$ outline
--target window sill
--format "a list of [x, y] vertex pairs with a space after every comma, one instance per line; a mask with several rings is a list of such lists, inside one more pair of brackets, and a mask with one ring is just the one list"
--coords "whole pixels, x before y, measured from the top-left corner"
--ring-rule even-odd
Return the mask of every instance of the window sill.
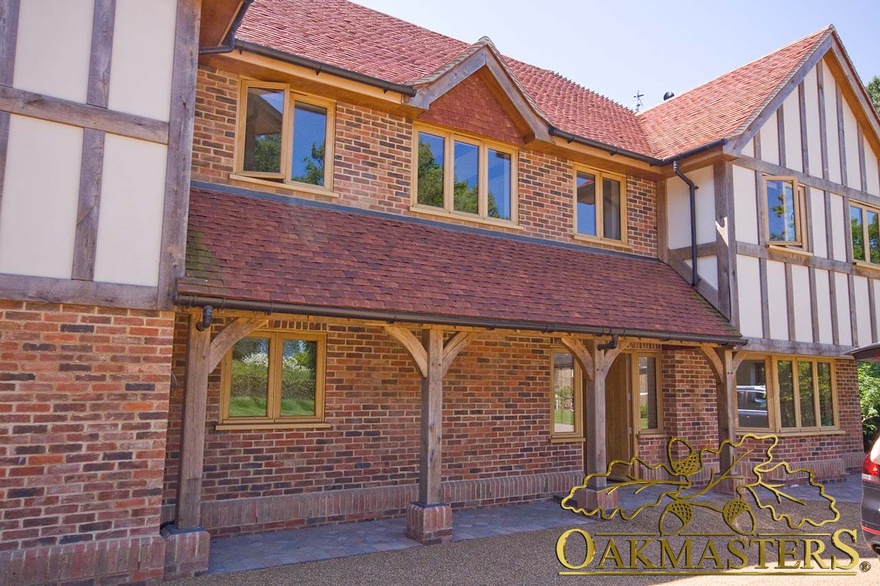
[[581, 437], [550, 437], [550, 443], [553, 444], [581, 443], [584, 443], [585, 439]]
[[866, 261], [856, 260], [852, 262], [854, 266], [863, 269], [880, 273], [880, 265], [871, 263]]
[[785, 253], [803, 257], [810, 257], [815, 256], [809, 251], [805, 250], [798, 245], [793, 245], [789, 246], [778, 244], [769, 243], [765, 246], [770, 250], [782, 253]]
[[410, 211], [418, 215], [432, 216], [465, 221], [473, 223], [518, 230], [524, 230], [524, 228], [511, 221], [498, 219], [488, 218], [462, 212], [453, 212], [440, 208], [436, 208], [417, 204], [410, 206]]
[[215, 425], [215, 431], [243, 431], [266, 430], [312, 429], [331, 429], [332, 425], [322, 422], [277, 423], [273, 422], [260, 423], [256, 422], [243, 422], [239, 423], [220, 423]]
[[836, 427], [832, 428], [795, 429], [777, 430], [754, 428], [736, 428], [737, 435], [753, 434], [758, 435], [774, 435], [780, 437], [794, 437], [817, 436], [822, 436], [845, 435], [846, 432]]
[[264, 186], [278, 188], [294, 192], [305, 193], [333, 198], [338, 198], [340, 195], [329, 189], [323, 187], [300, 183], [287, 183], [279, 182], [241, 175], [233, 174], [228, 175], [231, 180], [259, 185]]
[[620, 241], [612, 240], [589, 236], [577, 233], [576, 233], [571, 236], [576, 241], [590, 244], [606, 246], [620, 250], [630, 252], [633, 250], [632, 246]]
[[640, 430], [637, 434], [638, 439], [649, 439], [664, 438], [666, 437], [662, 429], [653, 429], [651, 430]]

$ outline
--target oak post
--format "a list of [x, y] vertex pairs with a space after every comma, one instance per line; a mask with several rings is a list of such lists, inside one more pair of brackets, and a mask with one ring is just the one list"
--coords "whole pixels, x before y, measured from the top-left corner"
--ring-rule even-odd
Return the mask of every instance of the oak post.
[[443, 332], [437, 329], [428, 329], [423, 332], [423, 345], [427, 352], [427, 375], [422, 382], [420, 476], [419, 485], [419, 502], [423, 504], [435, 504], [441, 502], [442, 424], [442, 396]]

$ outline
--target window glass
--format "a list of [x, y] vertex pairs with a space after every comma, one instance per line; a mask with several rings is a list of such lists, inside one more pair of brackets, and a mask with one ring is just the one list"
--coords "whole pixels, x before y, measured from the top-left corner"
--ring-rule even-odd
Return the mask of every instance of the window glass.
[[577, 172], [577, 179], [576, 187], [577, 195], [577, 207], [576, 211], [577, 219], [577, 229], [578, 233], [593, 236], [597, 236], [596, 225], [596, 179], [594, 175], [583, 172]]
[[862, 209], [851, 205], [850, 211], [851, 213], [851, 228], [852, 234], [853, 256], [854, 260], [866, 260], [864, 244], [864, 235]]
[[742, 427], [761, 428], [769, 428], [766, 377], [766, 366], [764, 360], [746, 360], [741, 363], [736, 376], [738, 416], [738, 425]]
[[316, 365], [317, 343], [313, 341], [307, 341], [284, 339], [283, 345], [280, 416], [308, 416], [315, 415], [316, 385]]
[[777, 364], [778, 374], [778, 382], [780, 401], [780, 414], [782, 427], [797, 427], [795, 414], [794, 393], [793, 366], [791, 361], [783, 361], [779, 360]]
[[773, 179], [768, 179], [766, 183], [769, 235], [769, 241], [774, 242], [798, 242], [795, 203], [795, 197], [792, 182], [787, 180]]
[[231, 384], [229, 399], [229, 417], [267, 417], [270, 339], [263, 337], [245, 337], [238, 341], [232, 349]]
[[639, 389], [640, 429], [658, 429], [657, 388], [657, 365], [655, 357], [641, 356], [638, 365]]
[[820, 404], [821, 426], [825, 427], [834, 425], [834, 412], [832, 392], [831, 364], [826, 362], [819, 362], [817, 365], [817, 378]]
[[488, 148], [488, 216], [507, 220], [511, 219], [511, 155]]
[[454, 210], [464, 212], [478, 214], [479, 173], [479, 146], [459, 141], [454, 141], [454, 197], [453, 206]]
[[877, 211], [866, 210], [867, 220], [867, 229], [868, 247], [870, 251], [870, 262], [880, 265], [880, 215]]
[[573, 433], [577, 430], [575, 420], [576, 415], [574, 363], [572, 354], [565, 352], [553, 352], [553, 386], [554, 394], [553, 433]]
[[608, 239], [621, 240], [621, 209], [620, 182], [612, 179], [603, 178], [603, 237]]
[[248, 172], [269, 173], [281, 173], [281, 142], [283, 122], [284, 98], [285, 91], [250, 87], [247, 91], [245, 133], [243, 150], [244, 158], [243, 169]]
[[423, 132], [418, 132], [418, 193], [417, 200], [419, 204], [442, 208], [444, 204], [444, 164], [445, 138]]
[[812, 362], [798, 362], [798, 381], [800, 404], [801, 427], [816, 427], [814, 395], [814, 387]]
[[325, 108], [304, 103], [296, 102], [294, 110], [293, 131], [293, 147], [291, 169], [291, 179], [294, 181], [324, 186], [325, 152], [327, 113]]

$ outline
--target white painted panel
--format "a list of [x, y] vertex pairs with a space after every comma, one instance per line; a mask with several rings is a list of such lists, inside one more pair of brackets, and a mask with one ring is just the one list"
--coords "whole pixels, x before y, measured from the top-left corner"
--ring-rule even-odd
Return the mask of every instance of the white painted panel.
[[91, 45], [94, 0], [27, 0], [21, 3], [15, 59], [13, 85], [17, 88], [83, 103], [86, 101]]
[[761, 151], [761, 160], [775, 164], [779, 164], [779, 149], [777, 116], [775, 111], [767, 120], [760, 129]]
[[833, 344], [833, 333], [831, 304], [829, 274], [827, 271], [816, 269], [816, 287], [817, 297], [815, 310], [818, 314], [819, 338], [819, 342], [825, 344]]
[[812, 319], [812, 315], [813, 311], [810, 292], [809, 268], [802, 266], [792, 265], [792, 285], [795, 321], [795, 340], [803, 342], [813, 342]]
[[787, 299], [784, 263], [775, 261], [767, 261], [768, 307], [770, 326], [770, 338], [780, 340], [788, 340], [788, 328]]
[[109, 92], [109, 108], [165, 121], [169, 118], [176, 10], [176, 0], [153, 0], [147, 3], [140, 0], [118, 0], [115, 15], [115, 25], [112, 53], [112, 65]]
[[757, 201], [755, 180], [755, 171], [733, 165], [734, 204], [736, 235], [737, 240], [758, 245]]
[[690, 245], [690, 227], [689, 194], [688, 188], [677, 176], [666, 180], [667, 198], [668, 237], [670, 250]]
[[849, 296], [848, 279], [846, 275], [842, 273], [833, 273], [835, 279], [838, 319], [839, 341], [840, 345], [853, 345]]
[[714, 288], [717, 290], [718, 286], [718, 265], [716, 256], [712, 256], [708, 257], [699, 257], [697, 263], [698, 274], [700, 278], [704, 280]]
[[[670, 248], [674, 249], [691, 245], [689, 188], [680, 178], [674, 177], [667, 180], [668, 231]], [[697, 236], [698, 244], [716, 242], [714, 182], [714, 172], [711, 166], [685, 173], [697, 186], [696, 196]]]
[[861, 346], [872, 344], [870, 312], [870, 302], [868, 290], [869, 282], [867, 278], [858, 276], [853, 279], [854, 288], [855, 306], [858, 335], [858, 340], [856, 345]]
[[685, 173], [698, 187], [695, 195], [697, 224], [697, 244], [712, 243], [716, 242], [715, 209], [714, 176], [714, 168], [710, 166]]
[[792, 169], [799, 171], [803, 171], [803, 161], [801, 145], [801, 139], [798, 91], [795, 89], [785, 100], [783, 104], [784, 116], [784, 127], [786, 167]]
[[78, 203], [83, 129], [14, 115], [11, 116], [6, 170], [0, 212], [0, 273], [6, 273], [61, 278], [70, 278], [72, 266]]
[[856, 119], [845, 100], [841, 99], [842, 103], [846, 152], [847, 185], [856, 189], [861, 189], [860, 170], [858, 146], [859, 146], [858, 125]]
[[95, 266], [95, 281], [152, 286], [157, 286], [163, 217], [165, 182], [166, 147], [153, 143], [107, 134], [105, 145], [104, 169]]
[[837, 120], [836, 99], [836, 84], [834, 79], [830, 72], [825, 68], [823, 77], [826, 120], [827, 152], [828, 156], [829, 178], [832, 182], [841, 183], [841, 178], [839, 148], [839, 141]]
[[763, 306], [761, 298], [760, 271], [759, 259], [740, 255], [736, 259], [737, 265], [739, 310], [741, 333], [747, 337], [762, 338], [763, 334], [762, 316]]
[[811, 203], [811, 220], [813, 232], [813, 239], [811, 243], [813, 255], [828, 258], [828, 253], [825, 208], [825, 191], [814, 188], [809, 188], [808, 191], [810, 195]]
[[831, 204], [831, 226], [829, 227], [832, 237], [833, 245], [834, 259], [844, 261], [846, 260], [846, 245], [845, 230], [849, 229], [848, 215], [848, 210], [844, 211], [844, 201], [843, 197], [833, 194], [830, 195]]
[[818, 90], [816, 69], [814, 68], [807, 75], [804, 80], [806, 121], [807, 131], [807, 139], [809, 154], [809, 159], [810, 175], [817, 177], [822, 177], [821, 138], [819, 123], [819, 113]]
[[750, 157], [754, 157], [754, 138], [745, 144], [742, 150], [742, 155]]
[[866, 168], [867, 192], [873, 195], [880, 195], [880, 163], [869, 142], [866, 137], [862, 137], [865, 156]]

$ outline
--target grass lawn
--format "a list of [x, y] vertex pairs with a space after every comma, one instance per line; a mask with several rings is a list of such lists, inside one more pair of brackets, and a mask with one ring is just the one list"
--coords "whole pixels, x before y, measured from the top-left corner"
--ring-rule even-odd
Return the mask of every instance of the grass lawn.
[[[230, 417], [263, 417], [267, 416], [267, 402], [265, 398], [261, 398], [249, 396], [232, 397], [230, 401], [229, 414]], [[315, 414], [315, 405], [314, 400], [296, 399], [282, 399], [281, 404], [281, 416], [310, 416]]]

